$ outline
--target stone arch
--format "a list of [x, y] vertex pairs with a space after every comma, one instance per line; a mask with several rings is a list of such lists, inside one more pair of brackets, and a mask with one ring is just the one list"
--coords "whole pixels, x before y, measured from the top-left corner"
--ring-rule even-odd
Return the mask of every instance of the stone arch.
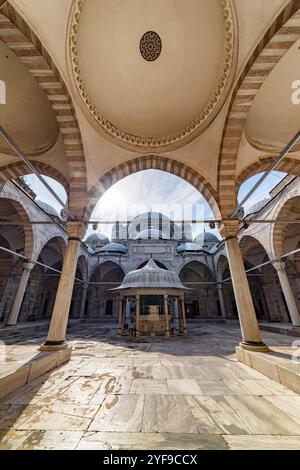
[[[255, 48], [242, 72], [239, 77], [233, 92], [226, 119], [220, 149], [218, 179], [218, 189], [220, 204], [220, 208], [223, 218], [227, 218], [233, 213], [236, 208], [237, 201], [236, 174], [236, 165], [241, 141], [244, 131], [244, 127], [255, 98], [263, 84], [281, 58], [300, 37], [299, 27], [300, 25], [300, 5], [299, 0], [292, 0], [281, 12]], [[278, 35], [287, 38], [279, 43], [282, 50], [282, 55], [269, 55], [269, 50], [276, 49], [276, 45], [278, 41]], [[290, 164], [287, 160], [281, 167], [281, 171], [285, 171], [285, 163]]]
[[[246, 180], [259, 173], [264, 172], [269, 169], [276, 159], [277, 155], [272, 155], [274, 156], [262, 157], [257, 161], [252, 164], [241, 172], [238, 176], [236, 183], [237, 191], [240, 187]], [[300, 176], [300, 161], [287, 157], [285, 157], [284, 161], [276, 169], [276, 171], [287, 173], [296, 176]]]
[[[261, 264], [266, 261], [270, 260], [270, 257], [267, 249], [260, 240], [258, 240], [255, 236], [251, 235], [243, 235], [240, 240], [239, 243], [242, 254], [245, 259], [250, 250], [254, 251], [256, 249], [258, 261], [255, 265]], [[263, 253], [264, 255], [264, 259], [262, 259]]]
[[43, 240], [43, 244], [41, 245], [36, 257], [38, 258], [42, 252], [45, 247], [50, 243], [54, 241], [57, 242], [57, 246], [58, 246], [60, 251], [62, 255], [62, 257], [64, 256], [67, 244], [67, 243], [63, 236], [61, 235], [56, 234], [54, 235], [49, 235], [49, 237]]
[[[181, 275], [183, 270], [187, 269], [191, 269], [193, 271], [200, 273], [202, 277], [207, 277], [207, 281], [214, 281], [214, 275], [211, 269], [204, 263], [198, 260], [194, 260], [190, 261], [187, 261], [180, 269], [179, 276]], [[200, 268], [200, 270], [198, 269], [196, 268]]]
[[179, 274], [182, 283], [192, 291], [186, 291], [185, 298], [186, 314], [187, 318], [201, 318], [218, 317], [219, 315], [217, 300], [217, 288], [216, 284], [193, 284], [200, 282], [213, 282], [215, 281], [213, 273], [206, 264], [198, 260], [193, 260], [185, 263], [182, 267]]
[[[120, 264], [115, 261], [106, 261], [96, 265], [95, 269], [94, 269], [90, 278], [86, 304], [86, 315], [90, 318], [96, 319], [100, 317], [109, 319], [114, 322], [118, 316], [118, 302], [116, 296], [110, 290], [119, 286], [121, 283], [125, 275], [125, 273]], [[103, 282], [103, 284], [93, 284], [93, 282]]]
[[[21, 161], [17, 162], [11, 163], [0, 168], [0, 181], [10, 181], [15, 179], [21, 176], [28, 175], [29, 170], [26, 164]], [[35, 161], [34, 164], [35, 168], [42, 174], [50, 177], [59, 182], [64, 188], [69, 198], [69, 183], [66, 177], [60, 172], [52, 166], [47, 165], [46, 163]]]
[[105, 259], [100, 260], [94, 265], [92, 267], [90, 271], [89, 276], [88, 282], [90, 282], [92, 277], [98, 268], [102, 267], [108, 263], [109, 263], [113, 264], [117, 266], [126, 274], [126, 269], [119, 260], [115, 260], [117, 259], [113, 257], [105, 257]]
[[273, 240], [274, 254], [276, 258], [280, 258], [284, 253], [284, 243], [285, 237], [290, 227], [288, 223], [284, 224], [278, 223], [281, 221], [291, 221], [300, 219], [300, 194], [292, 196], [282, 204], [277, 210], [276, 217], [275, 217], [278, 222], [275, 223], [273, 229]]
[[74, 215], [81, 218], [83, 214], [87, 189], [87, 181], [86, 174], [85, 157], [80, 128], [78, 122], [71, 96], [63, 79], [52, 58], [40, 40], [25, 21], [17, 12], [11, 4], [6, 3], [1, 10], [0, 15], [1, 26], [0, 31], [0, 40], [4, 42], [18, 57], [32, 74], [48, 98], [57, 120], [58, 125], [62, 138], [67, 158], [69, 174], [69, 187], [70, 191], [69, 208]]
[[89, 203], [86, 212], [86, 218], [88, 219], [100, 197], [113, 185], [127, 176], [144, 170], [153, 169], [160, 170], [172, 174], [181, 178], [196, 188], [203, 196], [209, 204], [216, 219], [220, 219], [220, 211], [218, 205], [218, 199], [217, 194], [213, 187], [195, 170], [188, 166], [180, 162], [163, 156], [147, 155], [127, 161], [110, 170], [100, 178], [97, 184], [89, 191], [88, 198]]
[[32, 258], [36, 244], [36, 231], [30, 224], [31, 219], [29, 210], [26, 208], [19, 197], [19, 196], [7, 193], [3, 190], [0, 194], [0, 200], [4, 201], [5, 200], [9, 202], [12, 206], [17, 214], [20, 221], [23, 225], [17, 225], [13, 228], [21, 235], [19, 236], [24, 236], [24, 254], [28, 259]]
[[83, 282], [84, 281], [87, 281], [88, 275], [88, 266], [87, 261], [84, 255], [80, 255], [78, 259], [78, 267], [81, 273]]
[[223, 254], [222, 253], [219, 257], [217, 265], [217, 279], [218, 281], [222, 281], [224, 276], [225, 271], [229, 268], [228, 260], [226, 256]]

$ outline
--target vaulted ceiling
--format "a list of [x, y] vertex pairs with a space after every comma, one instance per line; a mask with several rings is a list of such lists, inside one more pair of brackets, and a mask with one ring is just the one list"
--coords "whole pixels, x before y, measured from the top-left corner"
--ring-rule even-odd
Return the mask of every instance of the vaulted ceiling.
[[[238, 176], [252, 165], [257, 164], [257, 171], [262, 157], [272, 159], [299, 129], [300, 107], [292, 103], [292, 82], [300, 77], [300, 0], [168, 0], [54, 0], [9, 0], [0, 12], [0, 79], [7, 83], [7, 105], [0, 105], [0, 122], [34, 162], [46, 164], [70, 182], [70, 196], [74, 211], [86, 204], [85, 195], [101, 179], [100, 193], [115, 180], [125, 175], [122, 171], [147, 168], [153, 158], [166, 164], [164, 169], [176, 165], [176, 172], [184, 177], [188, 174], [205, 185], [210, 196], [227, 216], [234, 207]], [[0, 140], [0, 178], [6, 173], [2, 169], [15, 166], [18, 161], [4, 142]], [[299, 145], [290, 156], [296, 162], [300, 159]], [[116, 166], [120, 172], [114, 176]]]

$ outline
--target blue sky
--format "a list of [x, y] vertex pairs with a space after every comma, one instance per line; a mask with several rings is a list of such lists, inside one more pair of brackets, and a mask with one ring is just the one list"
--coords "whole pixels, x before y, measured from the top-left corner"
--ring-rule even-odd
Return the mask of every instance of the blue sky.
[[[193, 186], [174, 175], [157, 170], [147, 170], [129, 176], [118, 182], [107, 191], [99, 201], [92, 216], [93, 220], [104, 219], [113, 221], [117, 218], [125, 219], [146, 211], [160, 211], [170, 215], [174, 214], [174, 205], [181, 209], [186, 208], [186, 217], [196, 217], [213, 218], [212, 212], [204, 198]], [[269, 196], [269, 191], [280, 182], [285, 175], [278, 172], [273, 172], [245, 205], [245, 210], [257, 202]], [[42, 185], [33, 174], [27, 177], [27, 182], [36, 193], [39, 199], [50, 204], [60, 212], [61, 207], [53, 197]], [[58, 182], [46, 177], [48, 182], [63, 201], [66, 201], [66, 193], [63, 187]], [[240, 201], [259, 178], [261, 174], [251, 178], [242, 185], [239, 195]], [[110, 237], [112, 225], [101, 226], [100, 231]], [[200, 224], [192, 229], [195, 235], [204, 229]], [[89, 233], [93, 230], [90, 226]], [[219, 231], [214, 231], [217, 235]]]

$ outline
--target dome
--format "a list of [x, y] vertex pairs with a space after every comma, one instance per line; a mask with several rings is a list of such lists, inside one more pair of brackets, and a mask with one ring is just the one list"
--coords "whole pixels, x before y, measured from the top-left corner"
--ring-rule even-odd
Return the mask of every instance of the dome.
[[169, 271], [161, 268], [157, 265], [153, 259], [150, 259], [146, 265], [142, 268], [137, 270], [132, 271], [126, 274], [120, 287], [112, 290], [121, 290], [133, 288], [153, 289], [186, 289], [181, 282], [179, 276], [174, 272]]
[[91, 233], [93, 234], [89, 235], [85, 241], [86, 244], [94, 247], [101, 246], [103, 246], [110, 243], [109, 239], [104, 235], [99, 233]]
[[162, 231], [155, 229], [148, 229], [141, 231], [135, 238], [135, 240], [141, 240], [139, 239], [145, 240], [150, 239], [154, 240], [165, 239], [169, 239], [163, 233]]
[[122, 244], [118, 243], [108, 243], [97, 251], [97, 253], [117, 253], [124, 254], [127, 252], [127, 248]]
[[266, 198], [257, 202], [253, 205], [248, 208], [245, 212], [245, 215], [255, 214], [261, 210], [270, 202], [271, 198]]
[[177, 247], [177, 253], [190, 252], [197, 252], [202, 250], [203, 246], [202, 244], [196, 243], [183, 243]]
[[[234, 9], [230, 2], [191, 0], [187, 2], [168, 0], [161, 2], [150, 0], [115, 0], [111, 2], [103, 0], [76, 1], [70, 26], [70, 72], [84, 105], [84, 111], [105, 137], [110, 137], [119, 145], [135, 150], [175, 148], [193, 139], [213, 120], [224, 103], [235, 72], [237, 53], [236, 27]], [[99, 76], [101, 76], [101, 85], [99, 88]]]
[[219, 243], [220, 241], [217, 237], [217, 236], [210, 232], [203, 232], [205, 233], [201, 233], [195, 237], [195, 243], [203, 244], [208, 243]]
[[43, 210], [49, 215], [55, 217], [60, 218], [59, 214], [57, 211], [57, 210], [47, 203], [43, 202], [44, 201], [37, 200], [36, 202], [39, 207]]
[[174, 231], [174, 224], [169, 217], [161, 213], [155, 212], [148, 212], [137, 215], [130, 223], [129, 226], [129, 238], [134, 240], [143, 239], [165, 239], [169, 240], [172, 238]]

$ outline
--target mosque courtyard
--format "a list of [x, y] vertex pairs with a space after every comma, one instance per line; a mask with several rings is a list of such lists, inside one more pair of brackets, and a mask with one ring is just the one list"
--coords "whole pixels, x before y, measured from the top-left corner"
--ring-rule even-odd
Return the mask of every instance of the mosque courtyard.
[[[78, 450], [197, 449], [300, 449], [300, 396], [255, 370], [237, 362], [234, 349], [240, 340], [239, 325], [194, 323], [189, 325], [188, 335], [170, 338], [142, 338], [138, 339], [118, 337], [111, 325], [92, 324], [72, 326], [68, 336], [72, 350], [72, 356], [69, 362], [2, 399], [0, 405], [0, 449], [69, 449]], [[263, 337], [267, 344], [290, 347], [292, 340], [290, 336], [264, 332]], [[14, 351], [38, 346], [44, 338], [34, 336], [14, 341]]]

